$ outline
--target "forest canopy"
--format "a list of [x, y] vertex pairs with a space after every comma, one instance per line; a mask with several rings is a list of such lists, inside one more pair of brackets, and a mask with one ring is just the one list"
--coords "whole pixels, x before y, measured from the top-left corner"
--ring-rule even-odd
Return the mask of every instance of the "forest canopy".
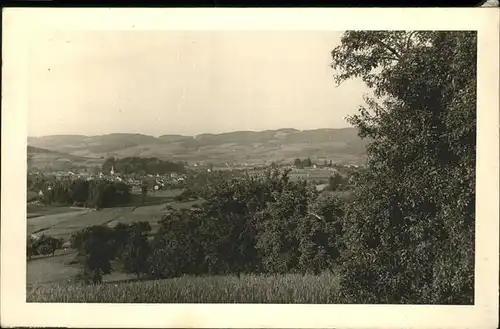
[[158, 174], [164, 174], [176, 172], [178, 173], [186, 171], [185, 170], [184, 164], [180, 162], [175, 162], [163, 160], [153, 157], [149, 157], [145, 158], [141, 157], [133, 157], [117, 158], [111, 157], [106, 159], [102, 166], [102, 172], [109, 172], [113, 168], [115, 172], [123, 174], [133, 174], [144, 175], [149, 174], [153, 175]]

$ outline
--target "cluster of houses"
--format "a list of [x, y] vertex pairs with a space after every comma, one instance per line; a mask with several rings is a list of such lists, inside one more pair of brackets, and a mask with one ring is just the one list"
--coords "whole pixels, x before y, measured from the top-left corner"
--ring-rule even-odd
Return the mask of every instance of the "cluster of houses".
[[153, 175], [149, 174], [141, 176], [137, 175], [126, 175], [115, 172], [114, 168], [113, 166], [108, 174], [101, 172], [94, 174], [87, 172], [82, 172], [76, 173], [71, 171], [65, 172], [55, 172], [49, 175], [54, 177], [58, 180], [70, 180], [85, 179], [89, 181], [99, 179], [104, 179], [116, 182], [122, 182], [132, 186], [132, 191], [141, 190], [144, 182], [145, 181], [151, 182], [150, 186], [152, 190], [163, 189], [168, 184], [179, 184], [185, 181], [186, 176], [178, 173], [172, 173], [160, 175], [160, 174]]
[[[126, 175], [115, 172], [114, 167], [112, 167], [109, 173], [92, 173], [87, 171], [76, 173], [71, 171], [65, 172], [54, 172], [48, 175], [55, 177], [58, 180], [64, 180], [68, 179], [72, 180], [81, 179], [91, 180], [102, 179], [125, 183], [132, 187], [132, 192], [141, 192], [145, 180], [149, 182], [148, 187], [151, 190], [157, 190], [162, 189], [168, 185], [175, 185], [182, 184], [187, 178], [186, 174], [172, 173], [151, 175], [153, 174], [143, 175]], [[312, 180], [322, 180], [338, 172], [339, 167], [352, 168], [358, 168], [358, 165], [340, 165], [325, 162], [323, 163], [316, 163], [312, 162], [311, 165], [305, 168], [299, 168], [292, 164], [288, 165], [282, 165], [279, 167], [291, 169], [291, 176], [303, 177]], [[247, 169], [251, 166], [253, 170], [261, 170], [265, 166], [252, 163], [245, 163], [236, 165], [225, 162], [225, 168], [218, 168], [218, 170], [225, 169]], [[201, 162], [196, 164], [191, 168], [197, 171], [204, 171], [211, 172], [213, 169], [213, 164]]]

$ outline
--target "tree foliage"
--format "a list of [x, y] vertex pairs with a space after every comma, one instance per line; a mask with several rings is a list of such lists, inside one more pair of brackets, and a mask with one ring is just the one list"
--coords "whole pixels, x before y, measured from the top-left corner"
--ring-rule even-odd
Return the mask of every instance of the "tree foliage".
[[113, 228], [103, 225], [99, 225], [86, 228], [72, 235], [70, 242], [72, 248], [78, 251], [77, 261], [82, 265], [82, 270], [81, 277], [84, 281], [89, 282], [97, 283], [101, 282], [104, 275], [109, 274], [115, 269], [113, 264], [117, 261], [121, 262], [124, 272], [136, 274], [138, 278], [142, 273], [149, 273], [149, 258], [151, 251], [151, 247], [148, 239], [148, 235], [151, 230], [151, 225], [147, 222], [134, 222], [130, 224], [119, 223]]
[[348, 187], [349, 183], [349, 176], [347, 175], [343, 175], [337, 172], [336, 172], [328, 178], [328, 185], [327, 189], [331, 191], [339, 191], [344, 189]]
[[104, 275], [109, 274], [113, 271], [112, 262], [117, 257], [117, 245], [113, 229], [103, 225], [99, 225], [86, 228], [72, 235], [71, 240], [71, 247], [78, 251], [78, 259], [82, 266], [82, 278], [87, 282], [100, 283]]
[[333, 67], [336, 71], [335, 79], [339, 83], [352, 78], [361, 78], [374, 92], [374, 97], [366, 97], [366, 106], [360, 108], [359, 113], [350, 117], [350, 122], [358, 128], [360, 136], [372, 140], [368, 146], [368, 171], [358, 177], [355, 203], [351, 204], [345, 223], [346, 239], [344, 291], [350, 302], [473, 303], [475, 194], [476, 107], [476, 32], [409, 31], [348, 31], [342, 36], [341, 44], [332, 51]]
[[27, 256], [30, 260], [33, 256], [42, 255], [47, 255], [52, 254], [54, 257], [56, 251], [62, 248], [64, 241], [63, 239], [59, 239], [45, 235], [41, 235], [40, 237], [35, 237], [31, 235], [27, 235]]
[[201, 260], [200, 247], [198, 236], [199, 218], [189, 210], [185, 209], [176, 210], [168, 208], [167, 212], [160, 221], [160, 227], [158, 232], [155, 236], [152, 245], [153, 249], [150, 258], [150, 272], [153, 277], [160, 278], [175, 277], [184, 274], [196, 274], [198, 266]]
[[313, 187], [303, 182], [289, 182], [288, 171], [270, 169], [261, 174], [230, 178], [219, 176], [208, 184], [199, 192], [205, 201], [198, 209], [168, 210], [160, 222], [160, 229], [153, 242], [152, 267], [153, 275], [157, 277], [172, 277], [184, 274], [236, 274], [247, 273], [318, 272], [327, 268], [333, 263], [332, 257], [338, 257], [337, 243], [339, 231], [335, 230], [331, 220], [330, 212], [341, 208], [340, 201], [326, 204], [318, 204], [317, 193]]
[[262, 273], [283, 273], [287, 272], [308, 273], [318, 273], [333, 266], [337, 261], [341, 244], [341, 218], [344, 212], [343, 202], [333, 197], [325, 199], [318, 198], [318, 193], [313, 186], [303, 181], [293, 182], [288, 179], [289, 170], [283, 171], [271, 168], [264, 172], [235, 177], [215, 173], [208, 184], [197, 192], [205, 201], [197, 208], [177, 209], [167, 206], [151, 242], [146, 237], [151, 228], [148, 223], [117, 224], [113, 229], [106, 227], [93, 227], [85, 229], [72, 237], [71, 246], [78, 250], [84, 278], [88, 281], [98, 282], [113, 270], [113, 265], [117, 260], [126, 272], [147, 275], [156, 278], [170, 278], [184, 275]]
[[103, 208], [126, 204], [130, 201], [131, 197], [130, 190], [130, 186], [122, 182], [114, 182], [107, 180], [95, 180], [89, 181], [82, 179], [76, 179], [74, 180], [66, 179], [64, 180], [41, 180], [36, 184], [42, 184], [41, 189], [43, 192], [42, 199], [44, 204], [71, 205]]
[[152, 157], [147, 158], [139, 157], [128, 157], [116, 159], [117, 158], [111, 157], [106, 159], [101, 168], [103, 172], [109, 172], [113, 166], [115, 172], [123, 174], [135, 174], [144, 175], [149, 174], [153, 175], [170, 173], [175, 172], [185, 172], [184, 164], [180, 162], [174, 162], [162, 160]]
[[[127, 239], [119, 253], [125, 272], [136, 274], [137, 278], [141, 274], [149, 272], [149, 257], [151, 253], [151, 247], [148, 241], [148, 234], [151, 230], [151, 225], [147, 222], [134, 222], [128, 226], [124, 225], [127, 235]], [[117, 231], [115, 226], [115, 235]]]

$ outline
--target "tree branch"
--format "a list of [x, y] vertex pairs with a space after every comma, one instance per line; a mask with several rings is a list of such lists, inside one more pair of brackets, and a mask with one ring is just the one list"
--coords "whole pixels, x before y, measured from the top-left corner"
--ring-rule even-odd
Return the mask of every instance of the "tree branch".
[[374, 41], [376, 41], [376, 42], [383, 47], [388, 50], [398, 59], [402, 58], [401, 57], [401, 54], [395, 50], [395, 49], [388, 45], [386, 43], [379, 39], [378, 39]]
[[409, 49], [411, 37], [417, 33], [417, 31], [413, 31], [409, 33], [405, 43], [405, 51], [408, 51]]

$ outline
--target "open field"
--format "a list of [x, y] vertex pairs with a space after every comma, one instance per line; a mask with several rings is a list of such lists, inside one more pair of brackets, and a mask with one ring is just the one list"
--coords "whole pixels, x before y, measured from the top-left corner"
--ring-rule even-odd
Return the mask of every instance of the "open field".
[[309, 275], [291, 274], [266, 276], [262, 275], [220, 276], [192, 277], [188, 276], [172, 279], [145, 281], [111, 282], [90, 286], [59, 284], [55, 285], [34, 285], [27, 288], [27, 302], [65, 302], [116, 303], [311, 303], [326, 304], [339, 302], [339, 276], [332, 273], [325, 273], [320, 275]]
[[158, 204], [139, 206], [137, 207], [133, 206], [121, 207], [97, 210], [89, 209], [80, 210], [66, 213], [41, 216], [29, 218], [27, 228], [29, 234], [43, 234], [67, 240], [71, 237], [71, 234], [87, 227], [95, 225], [108, 225], [113, 226], [119, 222], [128, 223], [136, 221], [149, 221], [154, 231], [157, 226], [157, 221], [161, 219], [162, 211], [168, 203], [174, 208], [188, 208], [202, 201], [191, 201], [189, 202], [173, 202]]
[[[71, 249], [61, 250], [56, 251], [55, 256], [36, 256], [27, 262], [27, 288], [30, 289], [42, 285], [63, 284], [73, 282], [74, 278], [79, 272], [79, 264], [72, 264], [76, 256], [76, 251]], [[116, 271], [103, 277], [105, 282], [110, 282], [126, 280], [135, 277], [135, 276]]]
[[[168, 204], [174, 208], [190, 208], [193, 204], [198, 204], [203, 201], [177, 202], [172, 198], [181, 193], [181, 190], [159, 191], [153, 195], [149, 196], [144, 204], [139, 206], [129, 206], [102, 209], [98, 211], [93, 209], [82, 209], [66, 207], [58, 207], [28, 206], [27, 234], [43, 234], [68, 241], [73, 233], [93, 225], [106, 225], [113, 226], [120, 222], [125, 223], [131, 223], [135, 221], [148, 221], [152, 227], [153, 232], [157, 230], [158, 226], [157, 222], [161, 219], [163, 209]], [[76, 255], [75, 251], [68, 249], [64, 251], [57, 251], [55, 256], [46, 256], [36, 257], [27, 263], [27, 282], [29, 286], [40, 284], [65, 282], [72, 279], [78, 271], [78, 265], [69, 264]], [[129, 278], [125, 273], [115, 272], [105, 277], [105, 281], [111, 281]], [[30, 218], [29, 214], [38, 215]]]
[[93, 167], [97, 165], [101, 165], [104, 160], [98, 157], [83, 157], [41, 148], [30, 146], [27, 147], [28, 163], [28, 168], [35, 169], [33, 168], [44, 169], [51, 168], [51, 170], [70, 170], [75, 167]]
[[76, 223], [81, 222], [81, 218], [82, 216], [91, 212], [91, 210], [81, 210], [77, 211], [62, 213], [50, 214], [42, 216], [35, 217], [31, 217], [27, 219], [27, 227], [28, 233], [33, 234], [42, 232], [47, 235], [46, 231], [57, 227], [61, 227], [65, 225], [65, 223]]
[[42, 256], [36, 257], [27, 262], [27, 286], [30, 287], [39, 284], [57, 283], [66, 282], [76, 276], [79, 271], [78, 265], [73, 265], [69, 264], [74, 258], [77, 252], [71, 251], [58, 250], [53, 258], [50, 254], [50, 256]]
[[[153, 221], [157, 220], [154, 215], [158, 215], [166, 204], [172, 204], [173, 207], [189, 207], [194, 203], [183, 204], [173, 201], [174, 197], [183, 192], [179, 189], [175, 190], [159, 191], [147, 196], [143, 203], [140, 195], [134, 195], [131, 203], [123, 207], [105, 208], [98, 211], [89, 208], [63, 207], [52, 206], [46, 207], [42, 206], [28, 205], [27, 209], [28, 217], [28, 233], [35, 233], [40, 232], [57, 237], [61, 237], [65, 231], [70, 232], [94, 225], [103, 225], [115, 221], [119, 221], [122, 219], [126, 221], [142, 220]], [[130, 219], [126, 216], [136, 217], [136, 219]]]
[[158, 198], [168, 198], [172, 199], [177, 196], [181, 194], [183, 191], [183, 189], [166, 189], [164, 190], [159, 190], [154, 192], [150, 192], [149, 194], [151, 197]]
[[27, 217], [29, 218], [47, 215], [61, 214], [68, 213], [81, 210], [81, 208], [65, 206], [55, 206], [47, 207], [40, 205], [29, 204], [28, 206], [27, 204]]
[[121, 207], [117, 208], [103, 209], [98, 211], [94, 210], [84, 210], [74, 213], [46, 216], [28, 219], [28, 231], [30, 227], [36, 227], [38, 230], [28, 233], [35, 233], [48, 235], [57, 238], [62, 238], [67, 241], [71, 236], [71, 234], [87, 227], [95, 225], [106, 225], [111, 222], [126, 216], [134, 211], [134, 207]]

